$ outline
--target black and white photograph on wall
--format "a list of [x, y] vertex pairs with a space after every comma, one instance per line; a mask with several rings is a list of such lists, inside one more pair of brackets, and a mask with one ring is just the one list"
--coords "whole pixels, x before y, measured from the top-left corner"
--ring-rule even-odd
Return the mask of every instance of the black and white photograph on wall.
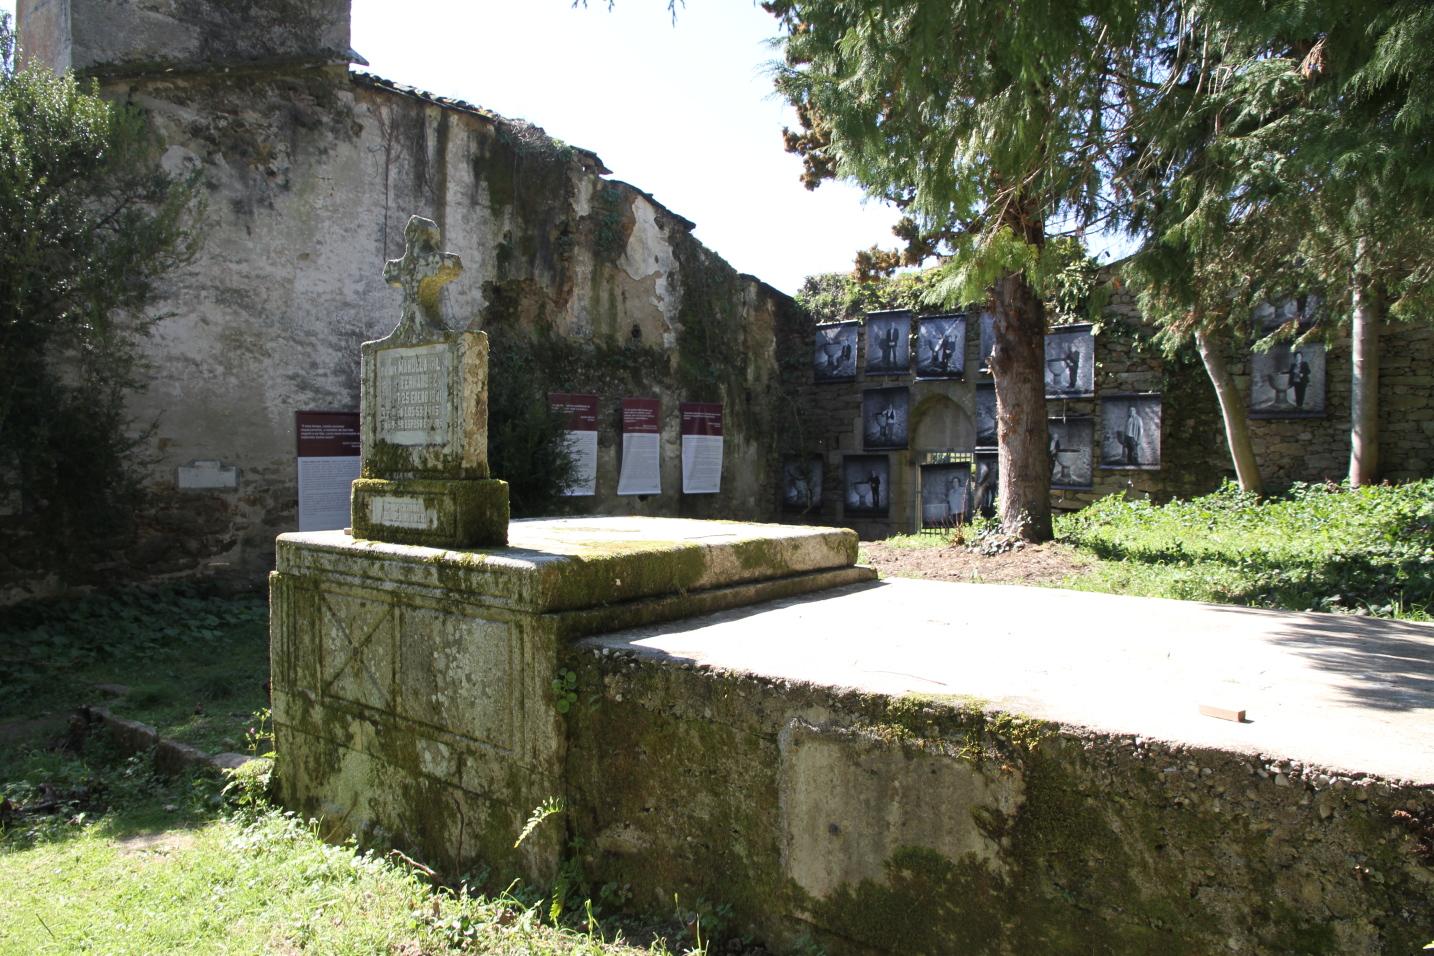
[[967, 512], [967, 497], [971, 474], [969, 463], [953, 464], [928, 464], [920, 466], [921, 486], [921, 522], [923, 528], [951, 528], [962, 522]]
[[953, 314], [917, 318], [917, 333], [916, 377], [920, 379], [935, 379], [958, 378], [963, 377], [966, 337], [966, 316], [962, 314]]
[[972, 501], [974, 512], [984, 517], [992, 517], [996, 514], [998, 493], [998, 465], [999, 457], [997, 451], [977, 451], [974, 456], [974, 466], [972, 496]]
[[1094, 420], [1090, 418], [1050, 419], [1048, 425], [1050, 457], [1052, 470], [1051, 487], [1061, 489], [1090, 489], [1093, 483]]
[[1161, 396], [1157, 394], [1133, 395], [1119, 395], [1103, 394], [1101, 401], [1102, 437], [1101, 444], [1100, 467], [1104, 469], [1154, 470], [1161, 468]]
[[800, 513], [820, 511], [822, 500], [823, 463], [820, 456], [788, 457], [783, 461], [783, 509]]
[[976, 448], [995, 448], [998, 442], [996, 390], [994, 384], [978, 384], [975, 389]]
[[1276, 343], [1264, 351], [1253, 351], [1250, 358], [1251, 392], [1249, 418], [1294, 418], [1323, 416], [1325, 409], [1325, 346], [1319, 342]]
[[845, 322], [836, 324], [818, 325], [815, 333], [814, 380], [819, 383], [827, 382], [850, 381], [856, 379], [859, 322]]
[[1047, 398], [1081, 398], [1094, 396], [1094, 338], [1090, 324], [1055, 327], [1045, 338], [1045, 377]]
[[867, 313], [866, 318], [866, 373], [871, 374], [905, 374], [910, 368], [911, 311], [906, 310]]
[[989, 310], [983, 310], [980, 314], [978, 321], [979, 331], [979, 353], [978, 370], [983, 373], [989, 374], [990, 368], [990, 355], [994, 348], [995, 336], [995, 313]]
[[887, 516], [889, 507], [890, 481], [889, 459], [884, 455], [855, 455], [843, 457], [843, 475], [845, 516]]
[[1313, 294], [1288, 297], [1276, 303], [1262, 302], [1252, 311], [1256, 335], [1263, 336], [1278, 329], [1291, 334], [1306, 331], [1315, 325], [1321, 304], [1321, 298]]
[[909, 389], [904, 386], [865, 390], [863, 394], [862, 411], [864, 450], [890, 450], [906, 448], [908, 443]]

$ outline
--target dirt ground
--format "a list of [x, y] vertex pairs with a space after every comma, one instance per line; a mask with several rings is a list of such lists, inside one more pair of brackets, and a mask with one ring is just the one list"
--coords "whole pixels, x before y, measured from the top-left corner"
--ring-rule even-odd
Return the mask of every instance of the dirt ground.
[[918, 578], [961, 582], [1027, 584], [1050, 583], [1081, 573], [1091, 562], [1077, 554], [1073, 548], [1059, 544], [1027, 545], [1019, 549], [991, 555], [968, 551], [965, 546], [957, 544], [926, 548], [897, 547], [881, 542], [863, 542], [861, 546], [862, 562], [875, 568], [885, 576]]

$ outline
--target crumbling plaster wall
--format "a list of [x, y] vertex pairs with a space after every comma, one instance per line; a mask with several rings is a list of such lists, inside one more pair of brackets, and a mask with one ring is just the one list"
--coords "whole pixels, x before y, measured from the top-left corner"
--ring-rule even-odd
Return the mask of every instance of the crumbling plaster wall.
[[[179, 70], [103, 76], [103, 94], [144, 108], [161, 143], [165, 168], [200, 175], [207, 201], [203, 252], [168, 280], [159, 309], [171, 313], [153, 335], [151, 386], [132, 403], [137, 428], [153, 424], [156, 451], [151, 504], [140, 517], [141, 535], [124, 562], [144, 577], [219, 572], [255, 582], [272, 561], [274, 535], [297, 527], [294, 412], [309, 409], [358, 409], [358, 344], [387, 333], [397, 321], [399, 293], [381, 281], [383, 260], [402, 254], [402, 227], [414, 212], [439, 221], [445, 248], [463, 256], [465, 273], [443, 291], [450, 323], [489, 330], [497, 363], [505, 349], [525, 349], [542, 357], [533, 391], [596, 391], [602, 417], [597, 497], [570, 499], [574, 511], [761, 518], [772, 512], [767, 485], [775, 456], [768, 405], [778, 384], [772, 332], [778, 316], [794, 308], [785, 296], [730, 267], [691, 236], [693, 226], [636, 188], [607, 179], [598, 157], [466, 104], [438, 99], [336, 65], [248, 64], [222, 70]], [[620, 401], [623, 396], [657, 396], [663, 406], [663, 494], [642, 499], [615, 496]], [[678, 402], [685, 400], [726, 402], [727, 458], [721, 495], [681, 496]], [[193, 460], [216, 460], [239, 469], [238, 489], [179, 489], [175, 469]]]

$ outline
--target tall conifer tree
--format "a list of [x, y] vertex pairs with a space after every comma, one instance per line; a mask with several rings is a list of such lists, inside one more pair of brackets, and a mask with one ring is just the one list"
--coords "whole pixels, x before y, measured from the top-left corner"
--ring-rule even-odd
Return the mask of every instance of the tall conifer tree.
[[1035, 541], [1051, 535], [1043, 344], [1046, 322], [1041, 293], [1055, 265], [1046, 248], [1051, 236], [1100, 223], [1115, 196], [1110, 180], [1132, 96], [1156, 82], [1148, 42], [1159, 16], [1137, 0], [1040, 0], [1018, 6], [981, 0], [772, 0], [764, 5], [785, 27], [785, 61], [777, 88], [796, 106], [804, 128], [788, 135], [788, 147], [805, 156], [809, 186], [831, 175], [847, 178], [906, 209], [907, 262], [938, 255], [947, 263], [938, 294], [947, 306], [987, 300], [996, 314], [996, 340], [991, 362], [997, 392], [1000, 456], [999, 512], [1007, 529]]

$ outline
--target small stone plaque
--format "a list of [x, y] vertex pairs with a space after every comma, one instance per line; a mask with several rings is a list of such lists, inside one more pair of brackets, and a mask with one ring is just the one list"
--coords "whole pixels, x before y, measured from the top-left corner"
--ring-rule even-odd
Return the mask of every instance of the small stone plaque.
[[369, 517], [372, 524], [416, 530], [432, 530], [436, 528], [439, 521], [438, 513], [432, 509], [420, 498], [380, 495], [369, 499]]
[[445, 343], [418, 347], [385, 349], [377, 353], [377, 435], [380, 440], [402, 446], [441, 445], [449, 442], [453, 385], [452, 378], [452, 348]]

